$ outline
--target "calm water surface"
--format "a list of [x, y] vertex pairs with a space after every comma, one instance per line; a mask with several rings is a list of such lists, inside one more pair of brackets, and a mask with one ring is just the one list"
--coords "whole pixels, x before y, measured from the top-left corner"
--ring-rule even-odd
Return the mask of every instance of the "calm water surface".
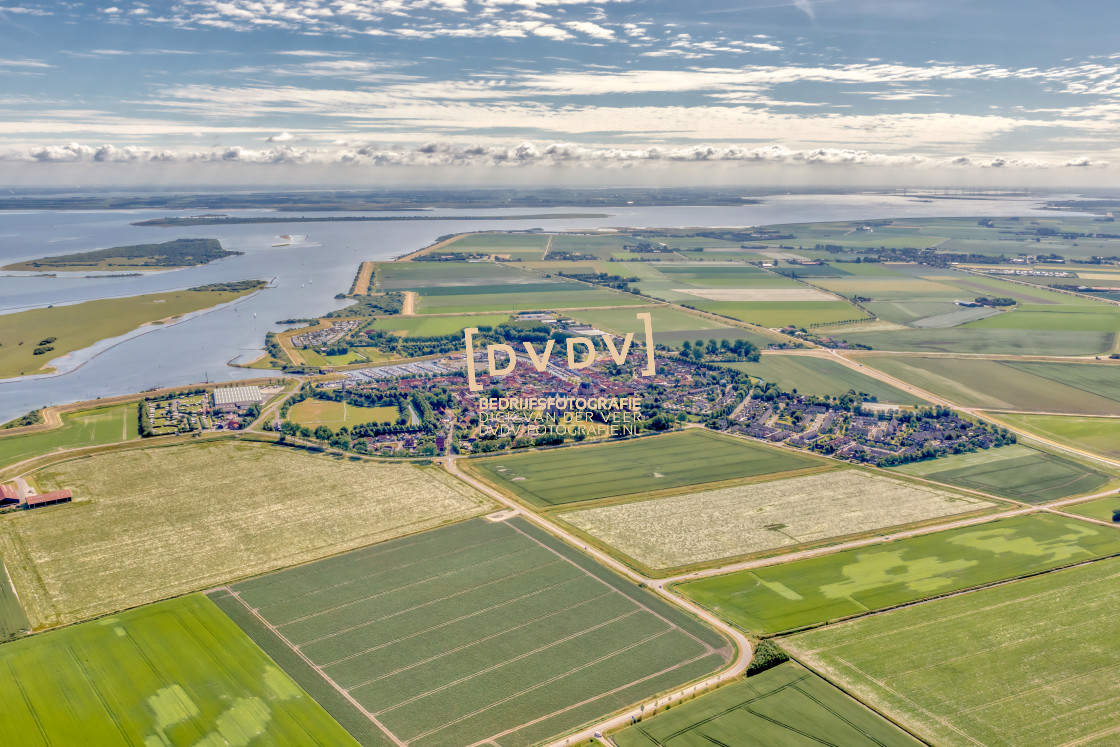
[[[272, 279], [274, 286], [236, 303], [166, 326], [150, 327], [56, 361], [63, 374], [0, 380], [0, 422], [43, 406], [136, 392], [150, 387], [245, 378], [256, 373], [227, 365], [234, 360], [248, 361], [260, 354], [266, 332], [279, 330], [276, 320], [317, 316], [347, 304], [332, 297], [348, 289], [361, 260], [386, 260], [430, 244], [441, 235], [480, 230], [514, 230], [538, 227], [548, 230], [609, 227], [747, 226], [791, 222], [970, 215], [999, 216], [1033, 214], [1043, 198], [920, 202], [908, 197], [852, 195], [767, 197], [761, 206], [523, 210], [437, 210], [427, 214], [452, 216], [542, 213], [609, 212], [611, 217], [595, 219], [468, 221], [389, 221], [365, 223], [301, 223], [173, 228], [131, 226], [131, 222], [167, 215], [190, 215], [199, 211], [50, 211], [0, 212], [0, 265], [47, 256], [180, 238], [218, 238], [226, 249], [245, 253], [199, 267], [130, 277], [0, 277], [0, 314], [46, 306], [180, 289], [210, 283], [256, 278]], [[222, 211], [231, 215], [287, 215], [262, 211]]]

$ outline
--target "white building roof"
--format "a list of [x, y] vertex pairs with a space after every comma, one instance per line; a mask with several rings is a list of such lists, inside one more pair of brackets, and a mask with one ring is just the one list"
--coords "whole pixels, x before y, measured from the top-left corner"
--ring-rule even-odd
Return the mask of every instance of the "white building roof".
[[245, 402], [258, 403], [263, 402], [263, 396], [258, 386], [236, 386], [238, 387], [216, 388], [214, 391], [214, 397], [215, 405], [247, 403]]

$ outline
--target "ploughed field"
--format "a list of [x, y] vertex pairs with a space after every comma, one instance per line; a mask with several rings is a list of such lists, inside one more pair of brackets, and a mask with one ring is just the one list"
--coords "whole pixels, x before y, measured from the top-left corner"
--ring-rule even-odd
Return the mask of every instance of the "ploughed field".
[[692, 565], [804, 543], [991, 508], [997, 505], [989, 501], [856, 470], [847, 470], [761, 482], [561, 513], [561, 520], [590, 535], [647, 568], [662, 569]]
[[439, 470], [395, 463], [349, 462], [262, 443], [217, 442], [119, 451], [61, 462], [33, 474], [42, 491], [64, 487], [73, 490], [74, 503], [0, 516], [0, 551], [34, 627], [72, 622], [337, 553], [481, 513], [492, 504], [482, 495]]
[[467, 462], [468, 467], [480, 473], [503, 488], [539, 507], [548, 507], [698, 484], [740, 479], [796, 470], [829, 467], [831, 462], [812, 455], [773, 448], [743, 440], [697, 429], [683, 432], [616, 443], [505, 455]]
[[1120, 705], [1120, 647], [1116, 640], [1116, 596], [1120, 591], [1120, 559], [1109, 559], [799, 634], [783, 640], [783, 646], [808, 665], [865, 702], [938, 745], [1013, 745], [1017, 747], [1053, 747], [1057, 745], [1102, 745], [1115, 743], [1117, 709]]
[[676, 587], [681, 593], [743, 629], [760, 634], [776, 633], [904, 604], [931, 597], [1120, 553], [1120, 531], [1047, 512], [1003, 518], [993, 521], [800, 560], [686, 582]]
[[707, 675], [721, 667], [732, 654], [728, 641], [655, 596], [623, 580], [520, 518], [501, 523], [478, 519], [243, 582], [211, 596], [311, 693], [334, 690], [335, 701], [323, 703], [342, 723], [368, 721], [410, 745], [459, 747], [481, 741], [499, 745], [532, 745], [575, 728], [646, 697]]
[[0, 723], [0, 744], [27, 747], [62, 745], [267, 745], [341, 747], [358, 743], [204, 596], [196, 595], [164, 602], [0, 646], [0, 694], [5, 708]]

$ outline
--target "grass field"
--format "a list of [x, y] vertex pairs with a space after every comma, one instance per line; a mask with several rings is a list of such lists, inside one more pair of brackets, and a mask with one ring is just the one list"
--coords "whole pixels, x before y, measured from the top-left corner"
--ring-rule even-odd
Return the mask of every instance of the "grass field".
[[760, 348], [765, 348], [775, 340], [745, 328], [732, 326], [697, 315], [662, 306], [652, 306], [632, 309], [608, 309], [570, 312], [572, 318], [604, 330], [624, 335], [628, 332], [635, 332], [635, 339], [641, 339], [642, 333], [641, 323], [635, 319], [635, 312], [650, 312], [655, 343], [676, 347], [685, 341], [694, 342], [698, 339], [734, 340], [741, 339], [748, 341]]
[[37, 456], [60, 450], [115, 443], [139, 438], [138, 427], [137, 405], [133, 403], [61, 414], [62, 426], [52, 430], [19, 435], [5, 435], [0, 431], [0, 468]]
[[977, 353], [1003, 355], [1051, 355], [1062, 356], [1097, 355], [1109, 351], [1115, 342], [1115, 334], [1089, 331], [1052, 331], [1001, 329], [977, 329], [962, 327], [946, 329], [906, 329], [877, 332], [853, 332], [842, 335], [849, 341], [869, 345], [877, 350], [912, 352]]
[[638, 305], [646, 302], [637, 296], [571, 283], [551, 283], [544, 282], [532, 284], [476, 286], [464, 292], [446, 293], [441, 291], [460, 290], [443, 288], [420, 291], [417, 314], [476, 314], [486, 312], [504, 312], [511, 313], [521, 311]]
[[1014, 745], [1018, 747], [1054, 747], [1058, 745], [1115, 744], [1117, 707], [1120, 703], [1120, 648], [1116, 644], [1115, 596], [1120, 592], [1120, 560], [1107, 560], [821, 629], [783, 640], [783, 646], [848, 691], [938, 745]]
[[870, 355], [859, 358], [860, 362], [962, 406], [996, 410], [1004, 409], [1079, 414], [1120, 414], [1120, 366], [1076, 363], [1040, 363], [939, 357]]
[[801, 327], [809, 327], [822, 324], [869, 318], [867, 314], [856, 307], [844, 301], [817, 301], [808, 303], [797, 301], [764, 301], [754, 302], [712, 301], [696, 299], [686, 303], [702, 310], [770, 328], [778, 328], [790, 325]]
[[560, 518], [648, 568], [663, 569], [680, 567], [893, 526], [994, 507], [993, 503], [856, 470], [845, 470], [762, 482], [563, 513]]
[[33, 475], [43, 491], [63, 486], [73, 490], [75, 503], [0, 517], [0, 550], [28, 615], [36, 627], [71, 622], [309, 560], [424, 529], [478, 513], [490, 505], [484, 497], [438, 470], [418, 468], [407, 464], [355, 463], [264, 444], [219, 442], [121, 451], [62, 462]]
[[1025, 305], [1009, 313], [1000, 314], [969, 323], [968, 329], [1018, 329], [1060, 331], [1090, 331], [1116, 334], [1120, 329], [1120, 307], [1110, 305], [1100, 304], [1096, 306], [1057, 306]]
[[395, 331], [404, 336], [418, 337], [439, 336], [457, 333], [468, 327], [478, 327], [483, 325], [496, 326], [511, 319], [508, 314], [488, 314], [480, 315], [437, 317], [391, 317], [380, 319], [373, 326], [374, 330]]
[[1041, 503], [1092, 492], [1117, 477], [1070, 459], [1019, 444], [1008, 446], [904, 465], [893, 469], [900, 472], [1033, 504]]
[[1120, 418], [1032, 415], [1012, 413], [999, 413], [999, 419], [1047, 438], [1111, 458], [1120, 458]]
[[[232, 589], [238, 603], [255, 611], [273, 630], [271, 649], [297, 651], [317, 668], [292, 673], [299, 682], [311, 678], [345, 692], [397, 738], [417, 747], [460, 746], [484, 741], [502, 747], [532, 745], [575, 728], [633, 702], [713, 672], [725, 663], [732, 651], [725, 639], [646, 591], [626, 582], [520, 518], [504, 522], [470, 521], [237, 584]], [[257, 637], [266, 635], [259, 621], [251, 624]], [[225, 608], [233, 607], [234, 597], [218, 597]]]
[[750, 375], [778, 385], [785, 390], [796, 390], [799, 394], [840, 396], [852, 391], [869, 394], [878, 401], [906, 405], [928, 404], [924, 400], [832, 360], [809, 356], [765, 355], [757, 362], [733, 363], [730, 367], [746, 372]]
[[1065, 507], [1062, 510], [1068, 513], [1104, 521], [1116, 523], [1120, 526], [1120, 496], [1113, 495]]
[[806, 454], [780, 450], [702, 430], [689, 431], [618, 443], [505, 455], [479, 460], [471, 460], [466, 464], [500, 486], [537, 506], [556, 506], [611, 497], [830, 465], [828, 461]]
[[[184, 290], [173, 292], [109, 299], [96, 300], [0, 315], [0, 378], [39, 373], [54, 370], [42, 368], [51, 360], [72, 352], [89, 347], [98, 341], [123, 335], [143, 325], [201, 310], [234, 300], [251, 292], [199, 291]], [[57, 338], [45, 346], [54, 348], [44, 354], [33, 355], [48, 338]]]
[[0, 646], [0, 696], [4, 704], [4, 716], [0, 721], [0, 743], [25, 747], [60, 745], [251, 745], [356, 745], [354, 740], [204, 596], [194, 595], [138, 609], [107, 618]]
[[1109, 528], [1045, 512], [1004, 518], [977, 525], [901, 539], [881, 544], [681, 584], [677, 590], [740, 628], [759, 634], [772, 634], [873, 611], [1088, 560], [1120, 553], [1120, 533]]
[[920, 742], [816, 675], [793, 662], [787, 662], [642, 721], [612, 736], [618, 747], [712, 747], [716, 745], [734, 745], [738, 747], [773, 747], [777, 745], [842, 745], [846, 747], [917, 747]]
[[325, 425], [336, 430], [341, 427], [350, 427], [367, 423], [391, 423], [396, 421], [400, 414], [396, 407], [366, 407], [351, 405], [345, 403], [314, 399], [307, 399], [292, 406], [287, 417], [290, 421], [314, 428], [320, 425]]
[[10, 583], [1, 557], [0, 559], [0, 643], [18, 637], [31, 627], [30, 623], [23, 608]]

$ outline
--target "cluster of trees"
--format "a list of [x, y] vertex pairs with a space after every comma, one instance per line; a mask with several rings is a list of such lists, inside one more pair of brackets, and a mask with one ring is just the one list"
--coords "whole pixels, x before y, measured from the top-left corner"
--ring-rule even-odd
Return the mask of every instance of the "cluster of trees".
[[266, 285], [266, 281], [257, 279], [258, 280], [247, 280], [210, 284], [189, 288], [188, 291], [205, 292], [240, 292], [256, 290]]
[[993, 298], [985, 297], [977, 297], [975, 300], [976, 303], [986, 306], [998, 307], [1013, 306], [1017, 303], [1014, 298], [1006, 297], [997, 297]]
[[0, 425], [0, 429], [7, 429], [33, 425], [40, 423], [44, 420], [41, 408], [30, 412], [20, 417]]
[[435, 253], [429, 253], [420, 255], [413, 258], [413, 261], [424, 262], [461, 261], [477, 260], [486, 258], [490, 255], [474, 252], [441, 252]]
[[357, 299], [355, 303], [342, 309], [335, 310], [327, 314], [322, 318], [367, 317], [393, 315], [399, 314], [403, 306], [403, 293], [399, 291], [389, 291], [379, 296], [363, 296]]
[[615, 274], [605, 273], [571, 273], [559, 272], [559, 276], [575, 279], [580, 281], [633, 293], [639, 293], [639, 289], [631, 287], [630, 283], [635, 283], [639, 280], [636, 276], [624, 277]]
[[689, 358], [695, 361], [701, 361], [708, 357], [720, 357], [725, 358], [733, 356], [750, 361], [758, 361], [760, 356], [758, 348], [752, 343], [743, 339], [730, 340], [726, 338], [718, 341], [713, 338], [705, 342], [699, 339], [694, 342], [684, 341], [681, 350], [682, 357]]

